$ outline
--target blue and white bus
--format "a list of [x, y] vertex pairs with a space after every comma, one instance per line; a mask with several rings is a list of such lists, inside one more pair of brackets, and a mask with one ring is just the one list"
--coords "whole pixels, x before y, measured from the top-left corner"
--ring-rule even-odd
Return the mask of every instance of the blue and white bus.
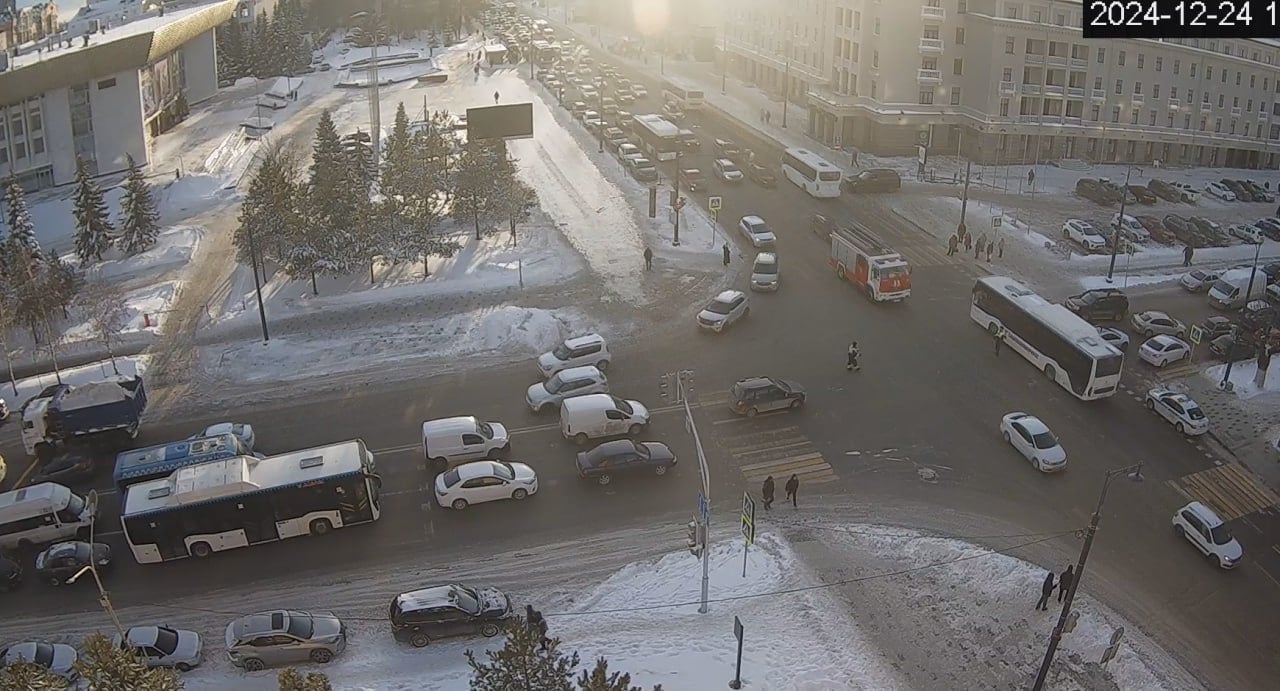
[[251, 450], [247, 449], [236, 435], [228, 432], [220, 435], [190, 439], [146, 448], [122, 452], [117, 455], [113, 477], [116, 488], [123, 494], [126, 486], [148, 480], [165, 477], [178, 468], [203, 462], [253, 454]]
[[639, 148], [647, 154], [652, 160], [663, 161], [675, 159], [682, 146], [679, 127], [658, 115], [654, 114], [635, 115], [633, 131], [637, 136]]
[[994, 336], [1002, 325], [1005, 330], [1005, 344], [1028, 360], [1050, 380], [1055, 382], [1081, 400], [1092, 400], [1112, 396], [1117, 392], [1123, 366], [1123, 353], [1100, 338], [1096, 328], [1061, 305], [1052, 304], [1017, 281], [1005, 277], [991, 276], [978, 279], [972, 291], [971, 318]]
[[194, 557], [203, 558], [221, 551], [308, 535], [322, 536], [336, 529], [378, 520], [381, 514], [380, 497], [381, 478], [377, 475], [374, 457], [361, 439], [262, 458], [244, 455], [181, 467], [168, 476], [129, 486], [122, 499], [121, 521], [125, 537], [137, 562], [144, 564]]
[[785, 176], [788, 180], [814, 197], [831, 198], [840, 196], [841, 191], [840, 187], [843, 175], [839, 168], [809, 150], [800, 148], [788, 148], [784, 152], [781, 162], [781, 166]]

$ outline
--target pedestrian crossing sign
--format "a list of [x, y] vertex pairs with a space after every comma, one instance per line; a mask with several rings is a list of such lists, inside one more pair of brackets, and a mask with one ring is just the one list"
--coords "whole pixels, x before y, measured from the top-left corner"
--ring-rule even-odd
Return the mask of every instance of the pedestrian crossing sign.
[[712, 211], [719, 211], [722, 207], [722, 196], [708, 196], [708, 209]]
[[993, 228], [1000, 228], [1002, 224], [1002, 216], [993, 216], [991, 222]]
[[1189, 332], [1189, 337], [1193, 344], [1198, 345], [1200, 344], [1203, 336], [1203, 329], [1198, 325], [1191, 325]]

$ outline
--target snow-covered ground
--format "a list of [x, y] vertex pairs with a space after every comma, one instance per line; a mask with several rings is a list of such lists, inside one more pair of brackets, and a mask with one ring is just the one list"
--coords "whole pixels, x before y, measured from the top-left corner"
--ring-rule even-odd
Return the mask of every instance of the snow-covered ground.
[[[763, 530], [747, 553], [745, 578], [742, 540], [728, 540], [711, 546], [710, 613], [698, 614], [701, 563], [683, 550], [630, 563], [618, 562], [602, 580], [573, 577], [574, 561], [554, 563], [553, 572], [529, 571], [529, 556], [495, 555], [483, 564], [456, 564], [451, 572], [477, 571], [470, 583], [506, 587], [518, 608], [531, 601], [548, 616], [551, 634], [561, 639], [564, 652], [578, 651], [585, 667], [601, 654], [645, 689], [659, 683], [671, 691], [704, 691], [721, 688], [733, 677], [736, 648], [732, 623], [737, 616], [744, 625], [742, 672], [745, 688], [784, 691], [1022, 688], [1033, 676], [1058, 610], [1034, 611], [1043, 568], [972, 544], [893, 527], [809, 522], [795, 529]], [[199, 595], [174, 604], [116, 605], [126, 626], [161, 617], [172, 625], [195, 629], [205, 637], [206, 663], [183, 677], [187, 691], [276, 689], [276, 671], [247, 674], [231, 668], [223, 656], [222, 627], [239, 611], [262, 606], [332, 609], [348, 622], [351, 643], [345, 653], [323, 669], [338, 689], [378, 691], [464, 691], [471, 676], [463, 652], [499, 648], [502, 639], [449, 640], [418, 650], [394, 642], [382, 614], [397, 585], [376, 574], [326, 584], [298, 583], [263, 591]], [[1198, 689], [1203, 688], [1132, 624], [1088, 596], [1088, 577], [1075, 603], [1081, 617], [1076, 629], [1064, 637], [1049, 681], [1052, 689]], [[1127, 628], [1116, 658], [1104, 669], [1098, 662], [1114, 628]], [[14, 621], [14, 635], [50, 635], [47, 621]], [[59, 632], [67, 636], [110, 625], [98, 613]], [[405, 574], [399, 568], [388, 573], [411, 577], [413, 588], [452, 578], [442, 575]], [[810, 538], [793, 545], [786, 533], [822, 529], [821, 547]], [[510, 582], [474, 579], [487, 572]], [[624, 555], [637, 547], [614, 543]]]
[[[1250, 359], [1237, 362], [1232, 365], [1230, 380], [1234, 386], [1233, 391], [1237, 397], [1247, 400], [1266, 394], [1280, 392], [1280, 357], [1271, 360], [1266, 372], [1264, 385], [1261, 389], [1255, 385], [1255, 378], [1258, 373], [1257, 359]], [[1204, 369], [1201, 373], [1203, 377], [1216, 385], [1222, 382], [1226, 368], [1226, 364], [1218, 364]], [[1273, 399], [1269, 404], [1274, 405]]]

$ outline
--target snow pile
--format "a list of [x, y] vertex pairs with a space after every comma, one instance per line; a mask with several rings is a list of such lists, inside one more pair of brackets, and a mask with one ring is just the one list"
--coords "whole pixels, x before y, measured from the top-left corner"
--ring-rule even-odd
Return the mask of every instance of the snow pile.
[[[1267, 370], [1264, 387], [1260, 389], [1255, 384], [1255, 380], [1258, 370], [1256, 358], [1233, 363], [1230, 379], [1234, 386], [1234, 393], [1238, 398], [1248, 400], [1267, 393], [1280, 392], [1280, 358], [1273, 358]], [[1210, 366], [1201, 372], [1202, 376], [1216, 385], [1223, 380], [1226, 364]]]
[[532, 356], [550, 349], [569, 335], [591, 330], [593, 323], [575, 310], [549, 310], [508, 306], [482, 309], [424, 321], [407, 320], [403, 322], [359, 329], [357, 334], [342, 333], [341, 318], [334, 322], [333, 335], [328, 337], [324, 328], [311, 329], [314, 335], [273, 336], [269, 342], [240, 343], [225, 348], [207, 347], [203, 357], [211, 374], [237, 382], [271, 382], [310, 379], [321, 373], [327, 376], [393, 365], [404, 365], [413, 360], [446, 360], [464, 355], [516, 357]]
[[[103, 261], [95, 264], [86, 274], [90, 280], [124, 280], [143, 277], [147, 274], [161, 274], [167, 271], [184, 268], [190, 261], [204, 234], [204, 229], [196, 226], [170, 226], [162, 229], [154, 246], [136, 255], [128, 256], [112, 251], [106, 255]], [[67, 255], [64, 260], [78, 262], [73, 255]]]

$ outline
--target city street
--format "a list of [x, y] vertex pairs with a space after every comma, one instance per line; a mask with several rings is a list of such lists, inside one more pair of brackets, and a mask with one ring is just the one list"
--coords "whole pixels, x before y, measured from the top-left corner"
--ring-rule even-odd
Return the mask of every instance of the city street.
[[[1209, 440], [1187, 440], [1142, 406], [1142, 395], [1160, 377], [1129, 350], [1121, 395], [1084, 403], [1045, 379], [1014, 352], [994, 353], [992, 340], [969, 316], [972, 282], [988, 272], [963, 257], [945, 257], [945, 247], [889, 211], [874, 195], [816, 201], [785, 181], [767, 191], [749, 181], [727, 186], [711, 176], [712, 137], [730, 137], [769, 161], [779, 158], [777, 146], [710, 114], [700, 117], [701, 151], [682, 158], [682, 167], [699, 167], [710, 181], [692, 200], [705, 206], [707, 192], [724, 198], [718, 221], [734, 251], [730, 269], [748, 266], [755, 253], [735, 228], [743, 214], [764, 216], [778, 235], [782, 288], [775, 294], [750, 294], [751, 316], [720, 334], [701, 333], [694, 322], [667, 325], [675, 337], [649, 340], [643, 332], [609, 345], [615, 357], [608, 373], [613, 394], [642, 401], [656, 412], [644, 439], [668, 442], [681, 461], [668, 476], [626, 478], [604, 487], [575, 477], [575, 446], [561, 437], [556, 414], [534, 415], [524, 403], [524, 389], [538, 379], [533, 361], [463, 373], [403, 372], [401, 383], [270, 407], [212, 411], [201, 421], [147, 421], [139, 446], [187, 437], [205, 424], [230, 419], [253, 424], [266, 454], [360, 437], [375, 451], [383, 478], [383, 520], [317, 539], [301, 539], [164, 565], [138, 566], [127, 554], [106, 467], [96, 486], [103, 500], [99, 533], [116, 551], [117, 568], [107, 584], [117, 608], [174, 600], [212, 591], [265, 591], [282, 583], [320, 576], [335, 582], [355, 572], [434, 569], [509, 551], [527, 551], [623, 529], [657, 529], [671, 551], [684, 549], [683, 525], [697, 509], [698, 461], [680, 409], [659, 387], [663, 373], [692, 369], [697, 423], [710, 466], [713, 507], [718, 520], [733, 518], [744, 490], [758, 495], [763, 478], [801, 474], [800, 511], [809, 495], [876, 517], [946, 533], [941, 516], [960, 512], [1036, 534], [1086, 527], [1107, 470], [1143, 461], [1143, 483], [1113, 482], [1082, 587], [1141, 626], [1212, 689], [1266, 688], [1280, 675], [1275, 612], [1280, 609], [1280, 518], [1217, 457]], [[524, 502], [499, 502], [456, 512], [434, 505], [422, 459], [420, 425], [426, 419], [467, 414], [502, 422], [514, 431], [510, 459], [530, 463], [540, 474], [540, 492]], [[827, 264], [829, 244], [809, 231], [814, 212], [869, 225], [913, 262], [912, 295], [904, 304], [874, 304], [837, 278]], [[1190, 498], [1210, 499], [1228, 514], [1247, 556], [1235, 573], [1215, 570], [1170, 529], [1170, 517]], [[1055, 476], [1038, 473], [1000, 438], [1000, 417], [1015, 409], [1032, 413], [1049, 423], [1068, 452], [1068, 470]], [[20, 596], [0, 599], [5, 618], [29, 628], [44, 620], [53, 635], [57, 615], [98, 612], [92, 587], [53, 588], [29, 581]], [[754, 374], [796, 379], [810, 394], [803, 410], [740, 419], [727, 409], [727, 391], [736, 379]], [[1191, 324], [1212, 313], [1203, 298], [1168, 285], [1130, 292], [1132, 312], [1160, 308]], [[1044, 558], [1044, 568], [1059, 572], [1075, 560], [1081, 543], [1069, 535], [1018, 557]], [[27, 470], [15, 420], [0, 429], [0, 447], [15, 477]], [[860, 343], [862, 372], [846, 372], [843, 357], [850, 339]], [[519, 573], [503, 573], [496, 586], [518, 586]], [[629, 73], [657, 92], [657, 80]], [[900, 509], [922, 507], [916, 520]], [[326, 606], [318, 602], [288, 602], [297, 607]], [[713, 296], [688, 295], [691, 304]], [[856, 597], [857, 583], [841, 588]]]

